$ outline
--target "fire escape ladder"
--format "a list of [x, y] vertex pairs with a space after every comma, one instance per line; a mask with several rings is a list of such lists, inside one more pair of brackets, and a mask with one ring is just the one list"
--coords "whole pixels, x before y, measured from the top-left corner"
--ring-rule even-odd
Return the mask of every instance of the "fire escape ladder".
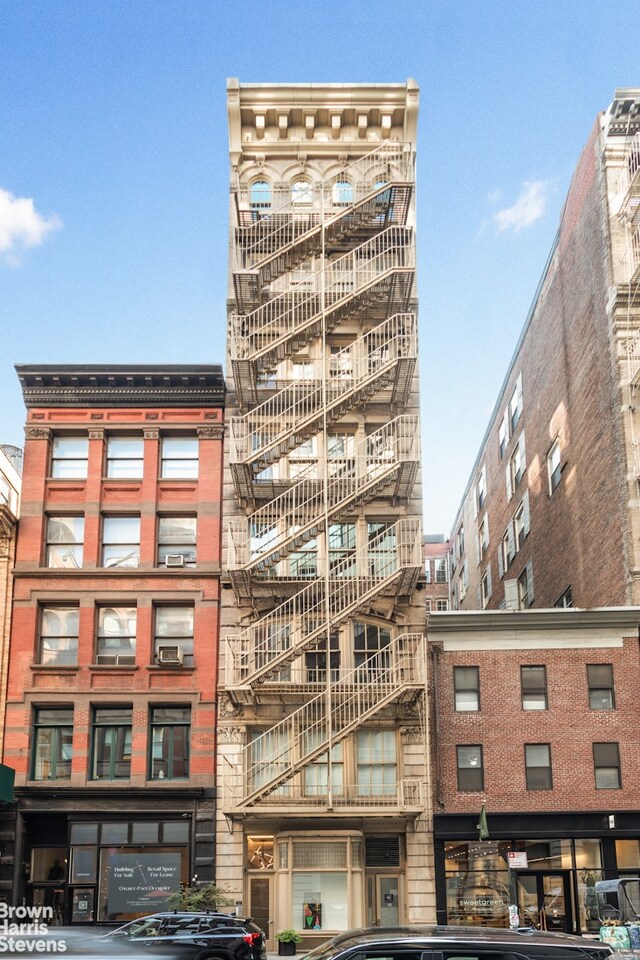
[[[422, 542], [419, 518], [404, 517], [371, 535], [366, 547], [352, 552], [332, 565], [329, 576], [313, 580], [291, 597], [228, 641], [228, 665], [227, 688], [247, 687], [275, 676], [289, 663], [326, 634], [326, 617], [328, 609], [332, 627], [337, 627], [354, 613], [370, 605], [383, 594], [393, 597], [407, 596], [414, 587], [422, 568]], [[325, 586], [329, 595], [325, 599]]]
[[[268, 369], [300, 349], [319, 334], [324, 324], [329, 332], [370, 304], [382, 301], [386, 308], [383, 320], [393, 312], [405, 312], [413, 281], [415, 258], [411, 229], [406, 227], [390, 227], [298, 283], [294, 283], [248, 314], [232, 314], [229, 325], [229, 343], [234, 379], [242, 406], [256, 402], [256, 381], [261, 370]], [[324, 298], [319, 294], [324, 285]]]
[[235, 234], [234, 283], [238, 308], [242, 312], [252, 309], [260, 303], [263, 287], [320, 250], [324, 242], [330, 244], [343, 243], [361, 233], [377, 232], [392, 224], [405, 224], [413, 188], [413, 162], [411, 152], [403, 142], [382, 143], [368, 154], [343, 167], [339, 173], [334, 174], [300, 194], [284, 196], [271, 207], [246, 208], [247, 198], [236, 192], [238, 223]]
[[419, 456], [418, 416], [405, 415], [396, 418], [362, 439], [342, 457], [329, 459], [329, 476], [326, 495], [315, 463], [295, 484], [255, 511], [247, 518], [233, 518], [227, 525], [228, 567], [236, 595], [250, 595], [251, 574], [266, 576], [278, 562], [313, 538], [324, 527], [325, 507], [328, 520], [343, 514], [352, 513], [357, 506], [387, 491], [394, 502], [400, 496], [407, 497], [416, 475]]
[[417, 353], [416, 321], [414, 314], [400, 314], [390, 318], [330, 358], [329, 379], [325, 390], [321, 381], [304, 381], [292, 383], [243, 417], [230, 418], [230, 462], [232, 471], [240, 484], [245, 482], [244, 473], [249, 467], [258, 473], [322, 429], [325, 413], [329, 423], [335, 422], [357, 404], [361, 404], [384, 388], [391, 388], [390, 403], [404, 403], [412, 379]]
[[282, 786], [295, 775], [326, 754], [336, 744], [389, 704], [413, 694], [423, 688], [425, 680], [425, 660], [424, 637], [420, 634], [405, 634], [398, 637], [330, 686], [329, 698], [326, 691], [314, 697], [296, 711], [260, 735], [245, 747], [242, 767], [244, 780], [240, 805], [254, 805]]

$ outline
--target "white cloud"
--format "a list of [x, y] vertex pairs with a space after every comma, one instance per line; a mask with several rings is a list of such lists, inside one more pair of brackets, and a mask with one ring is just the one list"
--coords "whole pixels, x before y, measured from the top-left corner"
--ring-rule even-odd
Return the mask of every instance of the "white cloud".
[[549, 182], [541, 180], [523, 182], [519, 197], [512, 206], [497, 211], [493, 216], [493, 220], [497, 227], [498, 234], [510, 230], [517, 232], [530, 226], [542, 217], [545, 212], [549, 190]]
[[42, 216], [36, 209], [32, 198], [16, 197], [8, 191], [0, 188], [0, 253], [4, 254], [9, 264], [16, 265], [16, 249], [21, 248], [28, 248], [39, 246], [51, 231], [58, 229], [62, 226], [62, 222], [56, 213], [49, 218]]

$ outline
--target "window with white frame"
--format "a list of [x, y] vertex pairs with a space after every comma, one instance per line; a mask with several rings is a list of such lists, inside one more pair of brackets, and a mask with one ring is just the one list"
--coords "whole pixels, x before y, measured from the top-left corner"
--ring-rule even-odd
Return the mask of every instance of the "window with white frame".
[[464, 600], [469, 584], [469, 574], [467, 561], [465, 560], [461, 569], [459, 585], [459, 593], [460, 601]]
[[196, 538], [197, 518], [192, 516], [163, 516], [158, 518], [157, 564], [163, 566], [175, 566], [194, 567], [196, 563]]
[[161, 451], [161, 477], [167, 479], [194, 479], [198, 477], [198, 438], [194, 436], [166, 436], [162, 438]]
[[522, 413], [523, 407], [522, 376], [520, 373], [517, 381], [510, 399], [508, 407], [509, 421], [511, 433], [516, 429]]
[[520, 609], [525, 609], [532, 606], [534, 599], [534, 593], [532, 561], [530, 560], [525, 567], [517, 579], [519, 605]]
[[476, 483], [476, 513], [482, 512], [486, 499], [486, 468], [484, 465]]
[[521, 679], [521, 699], [522, 709], [528, 711], [548, 710], [547, 679], [546, 665], [524, 665], [520, 667]]
[[602, 742], [593, 744], [594, 773], [596, 789], [621, 789], [620, 761], [619, 744], [615, 742]]
[[498, 434], [499, 456], [502, 459], [509, 441], [509, 424], [507, 412], [505, 411], [503, 418], [500, 424]]
[[525, 769], [527, 790], [552, 790], [551, 748], [549, 744], [539, 743], [537, 744], [525, 744]]
[[332, 199], [334, 206], [347, 206], [353, 203], [354, 193], [353, 185], [349, 181], [342, 179], [344, 180], [339, 180], [334, 183], [332, 193]]
[[38, 663], [48, 666], [73, 666], [78, 664], [79, 611], [78, 606], [58, 606], [48, 605], [41, 608], [40, 615], [40, 636], [38, 656]]
[[126, 478], [141, 478], [143, 474], [143, 462], [144, 442], [142, 437], [113, 435], [107, 439], [107, 456], [106, 473], [107, 477], [115, 479]]
[[488, 518], [486, 514], [485, 514], [480, 524], [478, 532], [478, 554], [479, 562], [484, 556], [489, 545], [489, 533]]
[[483, 609], [486, 607], [492, 595], [492, 587], [491, 568], [487, 567], [482, 576], [480, 584], [480, 595], [481, 605]]
[[140, 516], [115, 517], [106, 515], [103, 519], [102, 552], [102, 567], [138, 567], [140, 560]]
[[453, 670], [454, 688], [454, 703], [456, 712], [477, 712], [480, 708], [479, 673], [479, 666], [455, 666]]
[[313, 192], [311, 183], [307, 180], [303, 179], [298, 179], [293, 182], [291, 186], [291, 201], [295, 208], [311, 206], [313, 198]]
[[435, 583], [448, 583], [448, 561], [446, 556], [442, 557], [434, 558], [434, 563]]
[[547, 456], [547, 464], [549, 488], [550, 496], [559, 485], [562, 475], [561, 450], [560, 444], [557, 438], [551, 447]]
[[502, 577], [516, 555], [522, 547], [530, 531], [529, 493], [527, 489], [505, 531], [498, 550], [498, 576]]
[[358, 796], [382, 796], [395, 795], [397, 790], [397, 761], [396, 734], [394, 730], [367, 729], [356, 732], [357, 772], [357, 780]]
[[100, 607], [98, 613], [98, 629], [96, 663], [107, 665], [135, 665], [136, 653], [136, 607]]
[[194, 640], [194, 605], [172, 606], [159, 605], [155, 610], [155, 662], [161, 664], [172, 664], [188, 666], [193, 666]]
[[507, 489], [507, 497], [509, 500], [516, 490], [525, 472], [526, 466], [525, 436], [523, 431], [515, 446], [507, 467], [506, 477]]
[[448, 599], [436, 599], [435, 604], [436, 602], [436, 612], [442, 612], [449, 610], [449, 603]]
[[268, 209], [271, 205], [271, 186], [266, 180], [260, 179], [255, 181], [251, 184], [249, 198], [250, 206], [252, 210]]
[[51, 458], [51, 474], [52, 478], [69, 479], [83, 479], [87, 477], [88, 452], [88, 438], [80, 436], [56, 436], [53, 440]]
[[56, 568], [82, 568], [83, 560], [84, 528], [84, 517], [74, 516], [49, 516], [46, 521], [45, 566]]

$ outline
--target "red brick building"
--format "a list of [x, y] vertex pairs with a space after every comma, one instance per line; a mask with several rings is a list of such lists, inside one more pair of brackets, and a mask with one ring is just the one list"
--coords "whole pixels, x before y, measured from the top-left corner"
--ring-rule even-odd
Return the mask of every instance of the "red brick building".
[[450, 542], [441, 534], [430, 535], [426, 534], [423, 540], [423, 546], [425, 565], [425, 584], [426, 604], [428, 612], [443, 612], [449, 609], [449, 560]]
[[58, 922], [120, 921], [161, 908], [179, 883], [213, 878], [215, 744], [224, 381], [218, 366], [18, 366], [27, 412], [22, 509], [18, 536], [3, 761], [16, 770], [15, 846], [3, 851], [0, 874], [1, 891], [9, 901], [55, 906]]
[[611, 107], [597, 119], [576, 167], [552, 250], [489, 423], [451, 532], [451, 607], [461, 610], [565, 606], [594, 607], [640, 603], [640, 444], [640, 407], [637, 402], [640, 376], [640, 88], [617, 90]]
[[[438, 915], [439, 922], [508, 924], [508, 905], [517, 902], [521, 923], [537, 923], [552, 929], [581, 933], [597, 931], [598, 923], [593, 908], [594, 881], [640, 873], [640, 831], [638, 773], [640, 766], [640, 738], [637, 721], [637, 692], [640, 685], [640, 662], [638, 658], [639, 608], [622, 607], [613, 609], [471, 612], [432, 615], [429, 627], [435, 851]], [[479, 822], [484, 805], [488, 836], [480, 837]]]

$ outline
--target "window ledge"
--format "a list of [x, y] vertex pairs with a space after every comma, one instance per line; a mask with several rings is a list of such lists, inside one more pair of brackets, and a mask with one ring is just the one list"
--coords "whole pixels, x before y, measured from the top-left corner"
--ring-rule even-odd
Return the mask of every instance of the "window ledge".
[[108, 672], [112, 671], [121, 672], [136, 672], [140, 667], [136, 664], [89, 664], [89, 670], [93, 672]]
[[177, 665], [173, 666], [169, 665], [150, 664], [145, 668], [149, 671], [167, 673], [193, 673], [196, 669], [195, 665], [186, 666], [182, 665]]
[[73, 673], [79, 671], [80, 668], [78, 664], [74, 665], [61, 665], [49, 664], [31, 663], [29, 665], [31, 670], [38, 672], [55, 673]]

